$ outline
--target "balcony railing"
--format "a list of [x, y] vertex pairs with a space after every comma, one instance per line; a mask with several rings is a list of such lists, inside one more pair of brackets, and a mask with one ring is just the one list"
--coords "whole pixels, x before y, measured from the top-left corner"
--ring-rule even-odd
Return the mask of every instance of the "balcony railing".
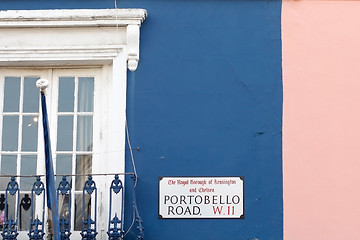
[[[5, 192], [0, 194], [0, 222], [2, 239], [17, 239], [20, 231], [27, 230], [28, 239], [33, 240], [37, 240], [44, 239], [45, 231], [51, 237], [51, 221], [45, 219], [46, 199], [45, 186], [38, 175], [33, 185], [31, 191], [21, 191], [15, 176], [12, 176], [6, 187]], [[88, 175], [84, 182], [81, 194], [78, 190], [77, 199], [73, 198], [71, 183], [67, 180], [67, 176], [63, 176], [58, 185], [57, 192], [59, 207], [59, 218], [60, 240], [68, 240], [73, 233], [71, 229], [73, 229], [77, 230], [76, 234], [81, 234], [80, 238], [88, 240], [96, 239], [98, 232], [97, 226], [98, 222], [97, 206], [98, 204], [98, 190], [92, 175]], [[107, 237], [111, 240], [118, 240], [123, 239], [136, 220], [137, 226], [137, 240], [144, 240], [144, 229], [142, 224], [142, 220], [138, 212], [135, 195], [135, 188], [132, 189], [133, 197], [133, 211], [134, 215], [132, 224], [126, 232], [124, 226], [124, 186], [117, 173], [115, 174], [108, 191], [109, 197], [107, 227]], [[41, 209], [35, 216], [35, 207]], [[75, 200], [74, 214], [71, 210]], [[134, 174], [131, 179], [136, 180]], [[70, 226], [77, 224], [76, 228]], [[47, 232], [44, 225], [47, 225]]]

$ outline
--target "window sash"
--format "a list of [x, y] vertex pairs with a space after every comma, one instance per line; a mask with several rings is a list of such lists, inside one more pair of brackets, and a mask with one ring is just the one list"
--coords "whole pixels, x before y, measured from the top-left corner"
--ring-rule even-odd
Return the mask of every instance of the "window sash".
[[[94, 102], [92, 105], [92, 112], [87, 111], [83, 112], [78, 112], [77, 96], [75, 97], [74, 106], [74, 111], [69, 113], [65, 112], [57, 112], [58, 104], [58, 84], [59, 76], [64, 76], [72, 74], [77, 80], [82, 77], [93, 77], [94, 81], [100, 81], [100, 69], [83, 69], [55, 70], [51, 69], [47, 70], [25, 70], [21, 69], [11, 70], [5, 70], [1, 69], [0, 76], [0, 98], [4, 93], [4, 83], [5, 77], [14, 75], [21, 76], [22, 89], [23, 88], [24, 76], [31, 75], [35, 75], [41, 78], [46, 78], [50, 80], [50, 85], [47, 91], [47, 95], [50, 124], [50, 131], [52, 143], [54, 167], [56, 173], [56, 166], [57, 156], [64, 154], [70, 154], [71, 158], [71, 174], [87, 173], [88, 174], [92, 173], [92, 164], [83, 166], [88, 166], [83, 173], [76, 169], [83, 164], [77, 160], [81, 156], [89, 156], [93, 161], [93, 151], [77, 150], [76, 141], [77, 127], [73, 128], [73, 145], [71, 151], [57, 151], [56, 147], [57, 137], [57, 121], [59, 116], [71, 116], [76, 123], [78, 118], [89, 117], [92, 119], [97, 116], [94, 112]], [[45, 171], [44, 167], [41, 163], [44, 158], [42, 126], [38, 124], [37, 129], [37, 147], [36, 151], [22, 151], [22, 119], [28, 117], [36, 115], [39, 119], [41, 113], [22, 112], [22, 106], [20, 103], [19, 112], [3, 112], [0, 118], [0, 135], [5, 134], [3, 130], [3, 122], [4, 117], [13, 116], [18, 116], [20, 120], [18, 124], [18, 147], [12, 151], [4, 151], [0, 148], [0, 168], [1, 170], [1, 156], [12, 156], [16, 158], [16, 169], [14, 175], [44, 175]], [[72, 176], [68, 181], [78, 184], [73, 185], [72, 198], [72, 231], [74, 231], [74, 226], [81, 226], [80, 222], [75, 225], [75, 202], [76, 196], [81, 196], [83, 183], [85, 178]], [[28, 156], [34, 156], [38, 161], [35, 173], [27, 174], [29, 172], [22, 170], [21, 165], [22, 158]], [[25, 190], [21, 184], [26, 182], [25, 178], [17, 178], [21, 191], [21, 195], [30, 194], [31, 186]], [[35, 207], [37, 215], [41, 215], [42, 207], [41, 205], [42, 201], [37, 201], [38, 206]], [[0, 103], [0, 111], [2, 111], [4, 105], [2, 100]], [[25, 222], [20, 230], [28, 230], [28, 226], [24, 226]], [[18, 97], [23, 99], [23, 89]], [[5, 184], [7, 184], [8, 179], [4, 180]], [[95, 91], [94, 86], [91, 91]], [[92, 214], [96, 209], [92, 209]], [[32, 183], [35, 182], [31, 177]], [[93, 131], [94, 125], [91, 125]], [[77, 215], [81, 214], [81, 210]], [[1, 190], [6, 190], [3, 187]], [[2, 146], [0, 140], [0, 147]], [[80, 230], [78, 227], [76, 230]]]

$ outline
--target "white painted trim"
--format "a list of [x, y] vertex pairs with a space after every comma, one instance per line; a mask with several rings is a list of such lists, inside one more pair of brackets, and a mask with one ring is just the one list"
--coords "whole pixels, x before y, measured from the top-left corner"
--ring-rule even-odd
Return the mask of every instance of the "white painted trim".
[[139, 49], [140, 29], [141, 23], [145, 20], [147, 13], [145, 9], [70, 9], [68, 10], [16, 10], [0, 11], [0, 35], [5, 37], [0, 39], [0, 66], [5, 66], [9, 67], [18, 66], [43, 66], [66, 65], [86, 65], [109, 64], [117, 57], [120, 51], [126, 52], [127, 65], [130, 71], [136, 71], [139, 59]]
[[24, 27], [28, 28], [60, 27], [108, 27], [134, 25], [140, 25], [145, 19], [147, 15], [147, 11], [143, 9], [58, 9], [54, 10], [14, 10], [0, 11], [0, 27], [14, 28], [19, 28]]

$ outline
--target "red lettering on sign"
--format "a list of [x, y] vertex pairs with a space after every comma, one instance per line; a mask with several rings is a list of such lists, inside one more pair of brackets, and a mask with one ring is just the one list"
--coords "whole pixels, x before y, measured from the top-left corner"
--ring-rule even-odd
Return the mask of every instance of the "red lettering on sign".
[[215, 207], [214, 205], [213, 208], [214, 214], [217, 214], [218, 211], [218, 214], [221, 214], [223, 206], [220, 207], [218, 206]]

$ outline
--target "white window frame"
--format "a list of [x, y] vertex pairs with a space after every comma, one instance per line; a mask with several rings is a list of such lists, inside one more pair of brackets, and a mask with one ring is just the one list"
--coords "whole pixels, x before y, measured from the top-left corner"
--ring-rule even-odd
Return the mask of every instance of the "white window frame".
[[[2, 113], [5, 76], [14, 76], [21, 77], [23, 83], [25, 76], [30, 76], [42, 78], [47, 78], [50, 82], [49, 87], [46, 89], [48, 114], [50, 125], [50, 129], [53, 157], [53, 163], [55, 172], [57, 172], [58, 153], [62, 153], [65, 151], [58, 151], [55, 147], [57, 144], [58, 107], [59, 77], [69, 76], [72, 77], [94, 77], [94, 89], [97, 94], [94, 102], [93, 121], [93, 132], [97, 133], [104, 132], [104, 126], [101, 125], [106, 123], [107, 115], [106, 111], [108, 103], [108, 99], [99, 96], [110, 87], [106, 84], [111, 81], [102, 81], [102, 67], [95, 67], [83, 69], [56, 69], [46, 69], [0, 68], [0, 111]], [[17, 156], [17, 175], [20, 174], [21, 162], [19, 156], [33, 155], [37, 155], [36, 175], [45, 175], [44, 146], [42, 124], [40, 119], [37, 129], [37, 149], [35, 152], [19, 151], [22, 141], [22, 134], [18, 132], [18, 149], [13, 151], [1, 151], [1, 154]], [[110, 170], [103, 167], [104, 159], [108, 159], [106, 147], [107, 139], [93, 136], [93, 151], [83, 153], [92, 155], [92, 165], [93, 173], [102, 173], [101, 170], [108, 171]], [[73, 233], [72, 239], [80, 239], [80, 235], [78, 231], [74, 231], [75, 206], [75, 195], [83, 193], [80, 189], [76, 189], [73, 183], [72, 194], [72, 199], [71, 212], [73, 213], [71, 217], [71, 229]], [[109, 186], [105, 184], [110, 180], [104, 180], [108, 177], [100, 176], [94, 176], [99, 192], [105, 193], [105, 197]], [[35, 113], [24, 113], [20, 107], [19, 114], [6, 112], [4, 115], [10, 116], [14, 115], [19, 116], [19, 131], [21, 131], [21, 116], [32, 115]], [[41, 216], [43, 196], [37, 198], [35, 209], [35, 215]], [[41, 119], [40, 91], [37, 99], [39, 99], [38, 118]], [[27, 231], [20, 231], [19, 238], [27, 238]], [[75, 162], [72, 161], [72, 174], [75, 174]], [[68, 152], [72, 155], [80, 152], [74, 149]], [[73, 131], [73, 137], [76, 137], [76, 127], [74, 124]], [[75, 176], [66, 179], [75, 183]], [[22, 194], [24, 194], [24, 189], [20, 181], [20, 189]], [[92, 215], [95, 211], [95, 205], [93, 200], [92, 207]], [[0, 117], [0, 126], [2, 126], [3, 117]], [[1, 193], [5, 193], [5, 189], [0, 189]], [[21, 101], [25, 94], [20, 94]], [[2, 144], [2, 137], [0, 137], [0, 147]], [[31, 190], [27, 190], [25, 193], [30, 194]], [[2, 136], [2, 128], [0, 128], [0, 136]], [[45, 182], [44, 177], [41, 181]], [[104, 136], [109, 135], [106, 132]], [[104, 214], [102, 211], [100, 215]], [[79, 114], [77, 111], [75, 114]], [[35, 84], [33, 87], [36, 88]]]
[[[106, 153], [105, 160], [108, 164], [99, 164], [102, 166], [93, 166], [93, 173], [107, 173], [112, 172], [123, 173], [125, 169], [125, 139], [126, 105], [126, 90], [127, 68], [131, 71], [137, 70], [139, 58], [139, 39], [141, 23], [145, 20], [147, 13], [145, 9], [73, 9], [69, 10], [16, 10], [0, 11], [0, 68], [71, 68], [102, 67], [102, 81], [106, 82], [103, 94], [109, 104], [106, 109], [106, 114], [101, 123], [97, 123], [100, 129], [98, 138], [105, 138], [100, 147]], [[108, 213], [102, 204], [108, 202], [108, 194], [98, 196], [98, 219], [103, 221], [98, 221], [99, 239], [106, 239]], [[113, 177], [108, 176], [106, 183], [97, 183], [98, 188], [108, 189]]]

